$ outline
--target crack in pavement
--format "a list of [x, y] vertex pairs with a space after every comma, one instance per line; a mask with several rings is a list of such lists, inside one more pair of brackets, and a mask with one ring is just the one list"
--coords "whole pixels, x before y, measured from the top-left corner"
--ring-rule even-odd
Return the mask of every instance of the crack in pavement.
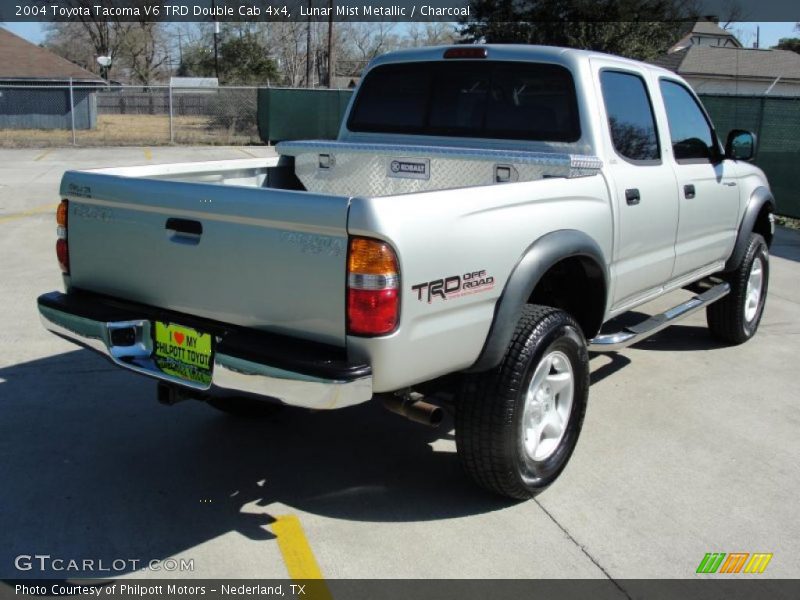
[[618, 581], [611, 576], [608, 572], [589, 552], [584, 545], [580, 544], [572, 534], [559, 522], [555, 518], [539, 501], [538, 499], [534, 498], [533, 501], [548, 517], [568, 538], [603, 574], [628, 600], [633, 600], [633, 597], [622, 587]]
[[793, 304], [800, 304], [797, 300], [793, 299], [787, 298], [779, 294], [777, 294], [772, 291], [768, 291], [768, 297], [771, 296], [775, 297]]

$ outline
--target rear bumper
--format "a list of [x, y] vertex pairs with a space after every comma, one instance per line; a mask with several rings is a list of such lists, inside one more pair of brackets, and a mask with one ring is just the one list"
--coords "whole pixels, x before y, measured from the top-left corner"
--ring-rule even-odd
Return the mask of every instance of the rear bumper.
[[[277, 400], [288, 405], [317, 409], [341, 408], [365, 402], [372, 397], [372, 373], [369, 364], [347, 362], [344, 349], [226, 325], [92, 294], [80, 292], [66, 294], [52, 292], [38, 297], [38, 306], [43, 326], [55, 334], [102, 354], [118, 366], [150, 377], [210, 395], [250, 394]], [[150, 325], [155, 319], [183, 324], [212, 334], [216, 340], [211, 384], [205, 385], [180, 379], [162, 372], [151, 359], [153, 344]], [[122, 346], [112, 343], [112, 332], [118, 329], [133, 329], [136, 333], [132, 344]]]

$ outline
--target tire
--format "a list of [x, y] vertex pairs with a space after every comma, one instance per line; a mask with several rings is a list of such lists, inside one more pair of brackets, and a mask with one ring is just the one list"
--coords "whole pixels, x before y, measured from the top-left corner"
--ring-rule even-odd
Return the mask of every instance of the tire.
[[[459, 459], [465, 472], [480, 486], [492, 492], [514, 499], [528, 499], [546, 489], [563, 471], [576, 445], [585, 415], [589, 385], [588, 355], [585, 340], [578, 324], [565, 312], [549, 307], [526, 305], [501, 365], [492, 370], [469, 376], [465, 379], [456, 410], [456, 440]], [[558, 435], [556, 424], [549, 419], [557, 417], [561, 423], [562, 434]]]
[[207, 399], [207, 404], [221, 411], [238, 418], [262, 419], [271, 417], [283, 410], [284, 405], [272, 402], [259, 400], [254, 398], [246, 397], [230, 396], [232, 397], [212, 397]]
[[735, 345], [743, 343], [755, 335], [764, 311], [769, 279], [769, 252], [763, 236], [751, 232], [748, 242], [747, 249], [740, 265], [726, 277], [731, 287], [730, 293], [722, 299], [710, 305], [706, 311], [708, 327], [713, 337], [726, 343]]

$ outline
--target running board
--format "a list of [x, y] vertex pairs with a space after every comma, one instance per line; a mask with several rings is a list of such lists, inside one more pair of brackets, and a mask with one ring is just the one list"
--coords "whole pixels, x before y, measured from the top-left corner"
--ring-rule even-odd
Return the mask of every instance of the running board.
[[621, 331], [597, 336], [589, 341], [588, 350], [594, 352], [613, 352], [637, 343], [701, 309], [728, 295], [730, 291], [730, 286], [727, 282], [723, 282], [677, 306], [635, 325], [627, 327]]

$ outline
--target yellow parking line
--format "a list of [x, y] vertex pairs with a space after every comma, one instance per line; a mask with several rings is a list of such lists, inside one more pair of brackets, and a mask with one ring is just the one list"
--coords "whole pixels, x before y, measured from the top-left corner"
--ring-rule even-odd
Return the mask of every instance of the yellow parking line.
[[34, 157], [34, 161], [39, 161], [46, 157], [46, 156], [52, 152], [52, 149], [47, 149], [36, 157], [35, 159]]
[[0, 215], [0, 222], [4, 222], [11, 221], [53, 211], [58, 207], [58, 204], [48, 204], [50, 205], [45, 205], [26, 211], [5, 215]]
[[317, 600], [331, 600], [332, 596], [324, 582], [322, 574], [298, 518], [293, 515], [276, 516], [276, 520], [271, 526], [273, 532], [277, 537], [278, 546], [280, 550], [290, 578], [295, 581], [314, 580], [321, 581], [308, 583], [307, 597]]
[[152, 150], [149, 148], [143, 148], [143, 152], [146, 160], [149, 161], [153, 160], [152, 159]]

